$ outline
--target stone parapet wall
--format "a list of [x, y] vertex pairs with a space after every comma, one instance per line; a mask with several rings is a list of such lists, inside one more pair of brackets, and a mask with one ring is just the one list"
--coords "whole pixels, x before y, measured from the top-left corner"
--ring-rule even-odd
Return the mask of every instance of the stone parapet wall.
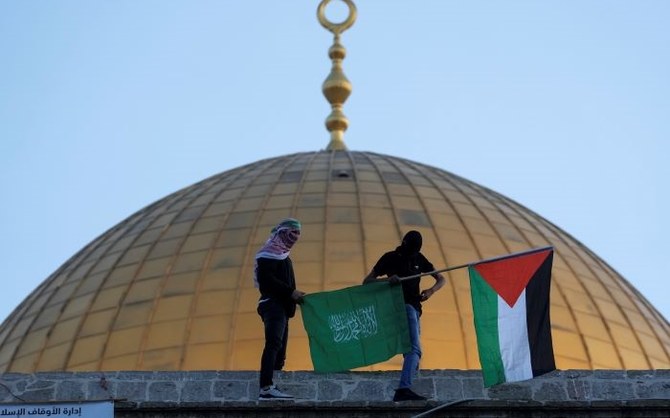
[[[256, 409], [267, 402], [258, 402], [258, 372], [240, 371], [147, 372], [135, 371], [110, 372], [47, 372], [31, 374], [9, 373], [0, 375], [0, 403], [59, 401], [115, 400], [118, 410], [157, 410], [187, 408], [213, 409], [224, 407], [235, 410]], [[625, 405], [644, 404], [670, 407], [670, 370], [642, 370], [638, 371], [600, 370], [593, 371], [577, 370], [558, 371], [527, 381], [500, 385], [485, 389], [480, 371], [438, 370], [422, 370], [415, 381], [414, 390], [430, 398], [433, 404], [470, 400], [473, 404], [488, 405], [504, 402], [508, 405], [523, 403], [531, 405], [597, 405]], [[388, 409], [394, 404], [390, 401], [399, 378], [399, 372], [358, 372], [327, 374], [299, 372], [276, 372], [275, 383], [287, 392], [297, 396], [293, 407], [307, 409], [321, 408]]]

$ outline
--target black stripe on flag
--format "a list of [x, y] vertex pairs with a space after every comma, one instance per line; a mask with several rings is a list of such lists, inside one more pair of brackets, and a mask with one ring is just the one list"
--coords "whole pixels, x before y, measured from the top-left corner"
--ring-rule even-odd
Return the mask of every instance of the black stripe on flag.
[[550, 311], [550, 295], [551, 273], [553, 258], [553, 251], [550, 251], [546, 259], [535, 273], [529, 282], [526, 288], [526, 301], [527, 325], [531, 359], [531, 364], [534, 377], [550, 372], [556, 369], [555, 365], [551, 332]]

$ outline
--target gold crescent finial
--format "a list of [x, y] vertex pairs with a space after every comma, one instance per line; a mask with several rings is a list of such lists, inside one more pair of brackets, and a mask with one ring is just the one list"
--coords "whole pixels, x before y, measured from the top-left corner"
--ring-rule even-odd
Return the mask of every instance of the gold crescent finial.
[[318, 19], [322, 26], [335, 35], [339, 35], [351, 27], [355, 22], [357, 15], [357, 8], [351, 0], [341, 0], [349, 7], [349, 13], [347, 18], [342, 23], [333, 23], [328, 20], [325, 15], [325, 9], [331, 0], [322, 0], [318, 7], [317, 14]]
[[346, 50], [339, 42], [340, 35], [352, 26], [356, 19], [357, 13], [356, 8], [351, 0], [342, 0], [349, 8], [349, 15], [342, 23], [334, 23], [328, 20], [325, 15], [325, 8], [331, 0], [322, 0], [317, 10], [317, 17], [322, 26], [334, 34], [334, 43], [329, 49], [329, 56], [332, 61], [331, 71], [322, 86], [323, 94], [331, 105], [332, 110], [325, 122], [326, 127], [332, 136], [326, 150], [347, 150], [343, 140], [344, 133], [348, 127], [348, 120], [342, 111], [343, 105], [352, 91], [352, 86], [342, 70], [342, 62], [346, 55]]

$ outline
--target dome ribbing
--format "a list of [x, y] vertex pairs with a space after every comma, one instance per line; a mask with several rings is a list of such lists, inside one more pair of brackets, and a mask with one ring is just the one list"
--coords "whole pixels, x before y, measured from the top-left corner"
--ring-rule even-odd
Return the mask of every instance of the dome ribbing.
[[[133, 214], [82, 249], [29, 295], [0, 327], [0, 369], [4, 371], [87, 370], [196, 370], [201, 369], [254, 370], [258, 367], [263, 338], [261, 320], [255, 312], [258, 294], [252, 283], [253, 254], [268, 236], [269, 229], [281, 218], [292, 215], [303, 223], [303, 235], [292, 253], [299, 288], [309, 293], [359, 284], [380, 255], [396, 246], [406, 230], [417, 229], [424, 235], [424, 252], [438, 269], [546, 245], [555, 246], [551, 304], [552, 332], [558, 369], [641, 369], [670, 367], [670, 328], [667, 321], [623, 278], [594, 253], [552, 223], [502, 195], [443, 170], [401, 158], [369, 152], [325, 151], [294, 154], [263, 160], [218, 174], [174, 193]], [[422, 369], [479, 369], [467, 275], [463, 270], [449, 273], [447, 285], [426, 304], [422, 321]], [[291, 323], [288, 369], [311, 369], [307, 339], [298, 315]], [[398, 369], [402, 361], [399, 356], [372, 369]]]

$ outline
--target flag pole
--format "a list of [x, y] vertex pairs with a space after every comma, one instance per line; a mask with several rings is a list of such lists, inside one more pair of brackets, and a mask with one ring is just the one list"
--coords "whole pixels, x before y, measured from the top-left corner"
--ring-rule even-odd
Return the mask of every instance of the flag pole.
[[399, 281], [402, 281], [417, 278], [428, 275], [432, 275], [445, 272], [459, 269], [468, 267], [474, 265], [496, 261], [519, 256], [531, 254], [548, 250], [553, 250], [554, 246], [546, 246], [524, 251], [508, 254], [474, 262], [472, 262], [455, 266], [429, 272], [421, 273], [409, 276], [399, 278]]

